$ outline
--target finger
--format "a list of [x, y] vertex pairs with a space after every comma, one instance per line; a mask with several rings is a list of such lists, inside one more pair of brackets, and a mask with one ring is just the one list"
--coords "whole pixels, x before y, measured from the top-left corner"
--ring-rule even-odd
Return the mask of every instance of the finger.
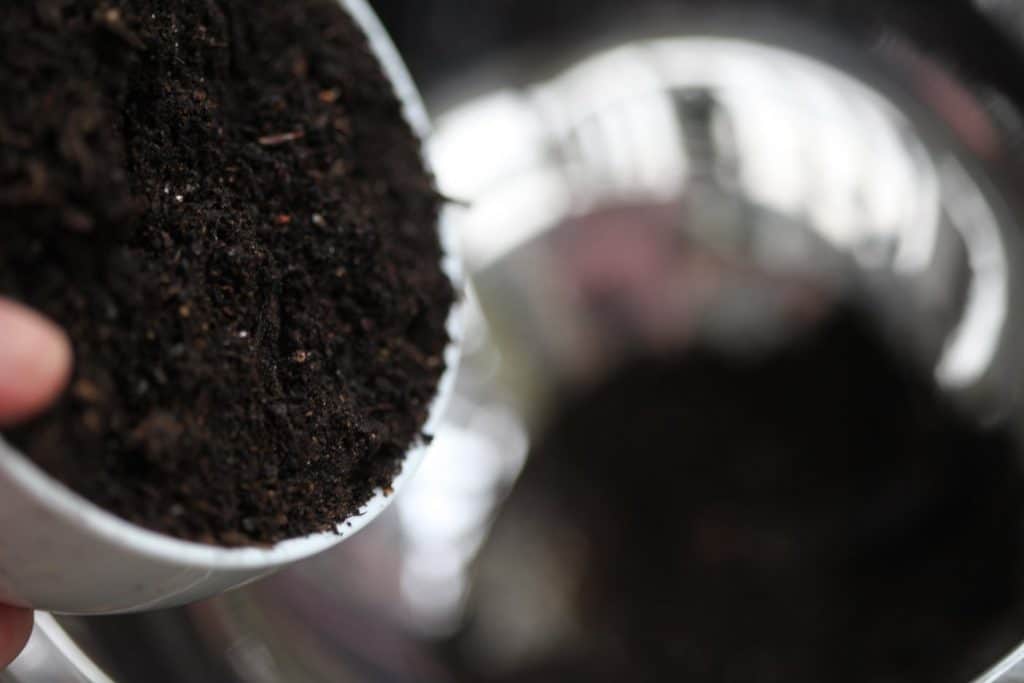
[[31, 633], [33, 620], [33, 614], [31, 610], [4, 606], [0, 604], [0, 671], [12, 662], [22, 650], [27, 642]]
[[32, 416], [55, 398], [65, 385], [71, 367], [71, 347], [66, 335], [56, 325], [29, 309], [6, 299], [0, 299], [0, 424], [7, 424]]

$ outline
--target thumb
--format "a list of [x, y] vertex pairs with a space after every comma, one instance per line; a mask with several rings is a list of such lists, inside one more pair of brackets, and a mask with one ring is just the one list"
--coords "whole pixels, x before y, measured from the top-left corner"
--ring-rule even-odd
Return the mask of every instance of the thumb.
[[31, 416], [42, 409], [57, 396], [64, 386], [70, 373], [71, 349], [67, 337], [58, 327], [35, 312], [11, 301], [0, 298], [0, 425], [5, 425]]

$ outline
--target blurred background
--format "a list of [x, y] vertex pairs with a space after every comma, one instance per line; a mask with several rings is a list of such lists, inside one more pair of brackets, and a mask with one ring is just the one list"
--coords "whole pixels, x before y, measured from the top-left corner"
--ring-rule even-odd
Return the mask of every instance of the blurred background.
[[464, 361], [450, 414], [416, 480], [381, 519], [334, 551], [258, 584], [186, 608], [135, 616], [84, 619], [41, 616], [33, 642], [4, 681], [682, 681], [726, 683], [1024, 681], [1012, 652], [1024, 638], [1024, 492], [1019, 443], [1023, 320], [1019, 199], [1024, 16], [1015, 2], [612, 0], [375, 0], [374, 5], [423, 91], [437, 127], [427, 146], [470, 277]]

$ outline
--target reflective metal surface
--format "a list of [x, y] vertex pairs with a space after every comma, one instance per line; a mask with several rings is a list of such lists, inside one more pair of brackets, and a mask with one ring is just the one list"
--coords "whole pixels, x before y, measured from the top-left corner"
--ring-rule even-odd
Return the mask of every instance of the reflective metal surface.
[[81, 649], [61, 627], [52, 616], [45, 614], [38, 614], [31, 638], [25, 650], [7, 672], [0, 672], [0, 681], [17, 681], [78, 683], [112, 683], [112, 681]]
[[[986, 120], [958, 118], [964, 111], [974, 116], [969, 93], [935, 65], [901, 45], [882, 46], [875, 62], [855, 63], [840, 51], [822, 56], [734, 37], [685, 37], [634, 42], [593, 57], [537, 87], [491, 94], [441, 118], [433, 144], [446, 194], [469, 202], [462, 215], [465, 251], [485, 308], [514, 364], [524, 404], [536, 409], [562, 384], [584, 381], [634, 347], [676, 349], [689, 338], [713, 336], [723, 344], [759, 345], [804, 324], [842, 300], [864, 306], [916, 362], [933, 367], [939, 382], [986, 422], [1015, 410], [1023, 363], [1017, 347], [1022, 323], [1019, 225], [987, 165], [1000, 157], [998, 130]], [[876, 71], [887, 61], [902, 70], [902, 84]], [[602, 299], [602, 290], [615, 292], [616, 301]]]
[[[569, 389], [589, 386], [630, 356], [673, 353], [698, 342], [741, 354], [761, 353], [837, 308], [853, 305], [866, 313], [896, 350], [927, 373], [979, 424], [1001, 423], [1022, 437], [1023, 246], [1013, 183], [1019, 176], [1002, 128], [971, 90], [940, 65], [895, 39], [859, 53], [803, 35], [794, 32], [755, 37], [735, 33], [634, 40], [621, 43], [527, 87], [502, 89], [479, 95], [439, 118], [432, 146], [444, 194], [462, 200], [461, 229], [468, 266], [504, 361], [502, 379], [528, 423], [542, 427]], [[1022, 680], [1024, 667], [1017, 652], [980, 679], [988, 683]]]
[[1024, 41], [1024, 6], [1016, 0], [973, 0], [976, 7], [1010, 36], [1020, 43]]

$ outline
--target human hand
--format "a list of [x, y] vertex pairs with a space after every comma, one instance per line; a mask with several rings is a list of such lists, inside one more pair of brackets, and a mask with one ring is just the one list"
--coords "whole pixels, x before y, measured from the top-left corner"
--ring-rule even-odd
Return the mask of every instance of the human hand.
[[[53, 324], [30, 310], [7, 300], [0, 299], [0, 428], [29, 417], [41, 410], [57, 396], [67, 381], [71, 364], [70, 344], [63, 332]], [[32, 626], [32, 611], [0, 605], [0, 670], [10, 664], [27, 642]]]

